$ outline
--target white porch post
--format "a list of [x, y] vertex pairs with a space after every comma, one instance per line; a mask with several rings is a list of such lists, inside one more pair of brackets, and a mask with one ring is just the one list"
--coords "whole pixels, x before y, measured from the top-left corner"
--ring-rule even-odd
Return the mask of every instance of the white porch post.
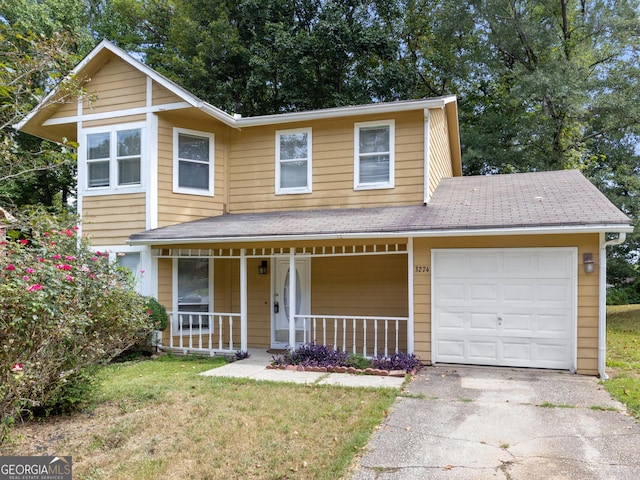
[[240, 266], [240, 303], [241, 335], [240, 334], [241, 352], [248, 352], [247, 339], [247, 266], [246, 249], [241, 249]]
[[289, 258], [289, 335], [289, 342], [290, 350], [295, 350], [296, 346], [295, 311], [296, 313], [296, 271], [295, 248], [291, 248]]
[[407, 354], [414, 354], [414, 258], [413, 237], [408, 237], [407, 252], [408, 257], [407, 261], [408, 265], [408, 308], [407, 331]]

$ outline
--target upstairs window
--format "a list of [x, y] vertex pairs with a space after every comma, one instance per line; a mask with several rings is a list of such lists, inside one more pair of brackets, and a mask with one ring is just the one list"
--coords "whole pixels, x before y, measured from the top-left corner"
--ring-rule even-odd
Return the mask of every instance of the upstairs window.
[[87, 161], [87, 189], [101, 189], [137, 186], [141, 186], [142, 138], [142, 128], [127, 128], [129, 129], [113, 130], [87, 134], [86, 139], [87, 149], [86, 153]]
[[355, 158], [354, 173], [354, 190], [389, 188], [394, 188], [394, 159], [395, 127], [393, 119], [388, 121], [366, 122], [356, 123], [354, 133], [355, 140], [354, 145]]
[[310, 128], [304, 129], [286, 130], [276, 131], [276, 194], [288, 194], [309, 193], [312, 191], [311, 184], [312, 176], [311, 172], [312, 158], [312, 132]]
[[214, 135], [210, 133], [193, 131], [175, 127], [173, 139], [173, 192], [178, 193], [213, 196], [214, 141]]

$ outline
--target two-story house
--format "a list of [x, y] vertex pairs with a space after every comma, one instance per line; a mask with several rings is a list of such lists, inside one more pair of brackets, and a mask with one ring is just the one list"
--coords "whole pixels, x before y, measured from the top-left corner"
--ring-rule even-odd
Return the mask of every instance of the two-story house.
[[93, 245], [136, 273], [142, 293], [156, 296], [171, 313], [170, 327], [163, 334], [163, 348], [187, 352], [226, 352], [252, 349], [284, 348], [311, 341], [370, 356], [404, 351], [416, 353], [425, 364], [438, 362], [562, 369], [588, 374], [604, 373], [605, 248], [633, 230], [628, 219], [576, 170], [476, 177], [462, 177], [456, 98], [451, 96], [244, 118], [209, 105], [105, 40], [70, 73], [85, 82], [87, 95], [72, 102], [56, 102], [59, 92], [55, 90], [17, 126], [23, 131], [58, 142], [63, 138], [78, 142], [78, 210]]

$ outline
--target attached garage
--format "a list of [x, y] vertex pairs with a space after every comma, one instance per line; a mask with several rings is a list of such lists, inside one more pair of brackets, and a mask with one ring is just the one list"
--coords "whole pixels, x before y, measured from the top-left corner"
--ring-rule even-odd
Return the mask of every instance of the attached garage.
[[432, 352], [433, 362], [576, 370], [577, 308], [577, 247], [563, 248], [449, 249], [432, 250]]

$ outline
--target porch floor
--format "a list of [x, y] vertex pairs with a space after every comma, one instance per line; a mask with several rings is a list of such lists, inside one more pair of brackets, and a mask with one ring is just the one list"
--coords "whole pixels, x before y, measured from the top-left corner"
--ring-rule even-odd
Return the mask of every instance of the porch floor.
[[300, 384], [331, 385], [350, 387], [379, 388], [387, 388], [400, 389], [404, 383], [405, 378], [384, 376], [310, 372], [303, 372], [283, 370], [267, 369], [266, 367], [272, 360], [273, 355], [264, 350], [256, 349], [249, 349], [249, 358], [241, 360], [201, 373], [204, 376], [230, 377], [237, 378], [248, 378], [254, 380], [295, 383]]

